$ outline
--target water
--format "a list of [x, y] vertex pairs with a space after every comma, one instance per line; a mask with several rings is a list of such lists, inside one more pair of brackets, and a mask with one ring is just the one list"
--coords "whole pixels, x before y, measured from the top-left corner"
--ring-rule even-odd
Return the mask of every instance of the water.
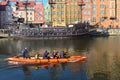
[[[66, 79], [71, 80], [119, 80], [120, 78], [120, 48], [119, 50], [120, 42], [120, 37], [116, 36], [111, 36], [113, 37], [83, 37], [79, 39], [59, 40], [14, 40], [4, 39], [0, 39], [0, 80], [68, 80]], [[88, 56], [87, 62], [79, 63], [64, 63], [54, 64], [34, 65], [24, 65], [12, 64], [7, 61], [7, 57], [15, 55], [19, 55], [23, 47], [28, 47], [30, 55], [33, 56], [37, 52], [39, 52], [42, 57], [42, 53], [47, 49], [50, 53], [53, 50], [57, 50], [59, 51], [64, 50], [69, 52], [69, 55], [84, 55]]]

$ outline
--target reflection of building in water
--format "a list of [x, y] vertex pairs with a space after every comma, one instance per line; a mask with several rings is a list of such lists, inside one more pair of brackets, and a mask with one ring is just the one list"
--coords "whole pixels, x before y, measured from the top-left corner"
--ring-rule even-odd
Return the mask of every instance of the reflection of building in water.
[[99, 73], [94, 73], [93, 76], [94, 77], [90, 80], [110, 80], [109, 77], [110, 79], [110, 75], [107, 73], [101, 72], [97, 72]]
[[109, 80], [117, 80], [117, 79], [119, 80], [120, 75], [119, 77], [120, 70], [119, 68], [120, 64], [116, 65], [118, 62], [119, 60], [120, 62], [120, 56], [119, 52], [120, 54], [120, 50], [118, 46], [119, 44], [120, 46], [120, 38], [112, 36], [113, 37], [105, 38], [99, 38], [98, 40], [98, 38], [94, 40], [94, 42], [91, 47], [91, 50], [89, 56], [91, 58], [88, 58], [89, 63], [88, 64], [88, 69], [87, 67], [88, 71], [89, 77], [92, 78], [94, 77], [94, 73], [96, 73], [98, 71], [105, 73], [105, 74], [109, 72], [110, 77], [111, 79]]
[[86, 70], [86, 66], [85, 63], [71, 63], [68, 65], [70, 69], [73, 74], [77, 74], [75, 73], [79, 74], [80, 80], [88, 80], [88, 75]]
[[65, 68], [66, 63], [65, 65], [65, 63], [61, 63], [59, 64], [51, 65], [48, 67], [48, 71], [49, 71], [51, 76], [51, 80], [57, 80], [57, 78], [59, 78], [62, 72]]
[[77, 62], [79, 63], [75, 62], [77, 63], [69, 63], [68, 65], [72, 73], [76, 73], [80, 71], [81, 70], [86, 71], [86, 67], [85, 63], [81, 63]]
[[23, 66], [22, 65], [23, 71], [25, 75], [25, 80], [30, 80], [31, 79], [30, 68], [29, 70], [28, 66], [24, 65]]

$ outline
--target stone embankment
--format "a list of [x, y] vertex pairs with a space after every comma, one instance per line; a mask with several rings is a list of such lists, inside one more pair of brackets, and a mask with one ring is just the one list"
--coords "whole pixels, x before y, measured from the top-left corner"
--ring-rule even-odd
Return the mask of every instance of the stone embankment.
[[7, 30], [7, 32], [3, 34], [0, 34], [0, 36], [5, 37], [21, 38], [37, 38], [44, 39], [48, 39], [57, 38], [55, 39], [60, 38], [65, 38], [74, 37], [78, 37], [84, 35], [85, 35], [90, 32], [89, 31], [88, 29], [80, 28], [42, 28], [44, 29], [40, 28], [21, 28], [23, 29], [19, 29]]

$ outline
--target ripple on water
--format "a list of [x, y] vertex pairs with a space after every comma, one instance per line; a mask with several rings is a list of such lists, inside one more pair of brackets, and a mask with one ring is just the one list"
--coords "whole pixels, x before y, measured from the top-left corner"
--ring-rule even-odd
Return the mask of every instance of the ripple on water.
[[5, 70], [13, 68], [17, 68], [19, 66], [17, 65], [13, 65], [9, 64], [7, 59], [8, 57], [4, 55], [0, 55], [0, 72]]

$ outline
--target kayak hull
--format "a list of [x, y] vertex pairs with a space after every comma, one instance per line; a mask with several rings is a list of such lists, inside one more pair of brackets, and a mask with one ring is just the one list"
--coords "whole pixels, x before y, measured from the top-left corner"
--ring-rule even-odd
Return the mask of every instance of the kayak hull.
[[18, 57], [20, 58], [14, 57], [12, 57], [8, 58], [8, 61], [16, 62], [24, 64], [38, 64], [51, 63], [55, 63], [64, 62], [62, 63], [69, 62], [79, 62], [85, 60], [86, 60], [87, 57], [85, 56], [72, 56], [69, 58], [58, 58], [52, 59], [54, 58], [48, 59], [44, 59], [40, 58], [38, 59], [32, 58], [28, 59], [30, 58], [26, 58]]

